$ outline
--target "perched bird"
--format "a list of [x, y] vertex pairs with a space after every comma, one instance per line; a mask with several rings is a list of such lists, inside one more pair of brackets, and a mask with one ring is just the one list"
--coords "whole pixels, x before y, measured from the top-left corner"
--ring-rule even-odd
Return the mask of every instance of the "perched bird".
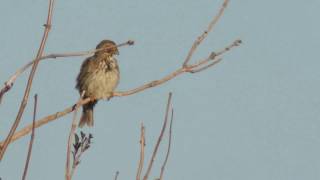
[[119, 54], [118, 50], [115, 43], [110, 40], [103, 40], [97, 45], [96, 49], [105, 49], [101, 51], [97, 51], [93, 56], [87, 58], [82, 64], [77, 80], [76, 89], [78, 89], [80, 94], [85, 90], [84, 98], [90, 98], [95, 100], [83, 105], [83, 112], [79, 123], [79, 127], [83, 127], [84, 125], [93, 126], [93, 109], [99, 99], [111, 97], [112, 93], [118, 84], [120, 76], [118, 64], [116, 59], [114, 56]]

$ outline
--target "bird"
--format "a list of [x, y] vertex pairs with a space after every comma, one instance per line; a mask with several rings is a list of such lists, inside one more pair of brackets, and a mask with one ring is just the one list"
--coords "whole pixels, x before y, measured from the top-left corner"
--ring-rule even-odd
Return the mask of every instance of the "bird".
[[93, 117], [93, 110], [99, 99], [107, 99], [111, 98], [113, 92], [119, 83], [120, 77], [120, 73], [118, 63], [115, 56], [120, 54], [119, 53], [116, 43], [111, 40], [102, 40], [96, 47], [96, 51], [94, 55], [85, 59], [81, 66], [80, 71], [77, 77], [76, 82], [76, 89], [79, 91], [80, 95], [83, 94], [83, 98], [90, 98], [91, 101], [83, 106], [82, 115], [79, 122], [79, 127], [83, 127], [85, 125], [92, 127], [94, 122]]

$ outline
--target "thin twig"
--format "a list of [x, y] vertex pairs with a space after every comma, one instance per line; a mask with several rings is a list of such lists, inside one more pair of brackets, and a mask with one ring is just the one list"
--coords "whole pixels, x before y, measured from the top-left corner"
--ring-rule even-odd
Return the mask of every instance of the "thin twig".
[[115, 175], [114, 180], [117, 180], [119, 175], [119, 171], [117, 171]]
[[30, 91], [32, 84], [33, 78], [35, 74], [41, 56], [42, 56], [48, 35], [51, 28], [51, 24], [53, 8], [54, 0], [50, 0], [48, 14], [46, 24], [44, 25], [45, 27], [44, 33], [41, 42], [36, 58], [36, 60], [33, 65], [30, 73], [28, 81], [23, 98], [16, 118], [14, 123], [11, 128], [9, 133], [5, 140], [0, 152], [0, 160], [2, 160], [4, 154], [11, 140], [11, 139], [15, 132], [19, 124], [27, 103], [29, 96]]
[[71, 172], [70, 169], [70, 158], [72, 143], [73, 137], [75, 133], [77, 125], [77, 111], [80, 106], [80, 104], [84, 95], [85, 91], [83, 91], [78, 102], [77, 103], [74, 109], [74, 114], [70, 131], [68, 139], [67, 150], [67, 155], [65, 171], [65, 176], [66, 180], [71, 180], [74, 170], [75, 167], [73, 165], [72, 170]]
[[171, 112], [171, 116], [169, 130], [169, 137], [168, 148], [166, 154], [165, 160], [161, 168], [160, 176], [160, 180], [164, 179], [163, 178], [163, 176], [165, 168], [166, 165], [168, 160], [171, 148], [172, 134], [172, 126], [174, 111], [172, 108]]
[[138, 167], [136, 178], [136, 180], [140, 180], [141, 178], [141, 174], [143, 169], [144, 161], [144, 157], [145, 141], [145, 128], [142, 122], [141, 124], [141, 128], [140, 143], [140, 158], [139, 162]]
[[30, 159], [31, 157], [32, 148], [34, 140], [35, 132], [35, 124], [37, 109], [37, 96], [38, 98], [37, 94], [35, 94], [34, 99], [34, 109], [33, 116], [32, 127], [32, 131], [30, 140], [29, 145], [27, 157], [24, 170], [22, 178], [22, 180], [25, 180], [26, 178], [27, 173]]
[[197, 69], [194, 69], [189, 72], [191, 73], [197, 73], [201, 71], [205, 70], [213, 66], [218, 63], [223, 59], [221, 58], [218, 59], [212, 62], [211, 63]]
[[[48, 59], [55, 59], [65, 57], [86, 56], [91, 55], [92, 55], [96, 52], [106, 50], [113, 48], [113, 46], [110, 47], [97, 49], [87, 51], [75, 52], [59, 53], [55, 53], [47, 55], [40, 57], [40, 61]], [[3, 88], [1, 89], [0, 94], [0, 102], [1, 104], [1, 100], [4, 94], [10, 90], [13, 86], [17, 78], [27, 69], [37, 60], [35, 59], [25, 65], [21, 68], [16, 71], [5, 83]], [[129, 40], [127, 42], [121, 43], [116, 46], [117, 48], [128, 45], [133, 45], [135, 41]]]
[[191, 59], [193, 55], [197, 48], [201, 43], [208, 35], [211, 30], [212, 32], [212, 30], [219, 20], [223, 14], [226, 7], [227, 7], [229, 0], [225, 0], [219, 11], [212, 20], [209, 24], [207, 28], [194, 42], [190, 50], [189, 51], [187, 56], [183, 64], [183, 67], [186, 67], [188, 63]]
[[166, 112], [163, 125], [159, 136], [153, 152], [152, 156], [148, 165], [148, 167], [143, 179], [143, 180], [147, 180], [150, 173], [152, 169], [153, 163], [157, 154], [158, 149], [166, 128], [166, 126], [168, 119], [169, 110], [171, 105], [171, 100], [172, 94], [170, 91], [169, 95], [166, 109]]

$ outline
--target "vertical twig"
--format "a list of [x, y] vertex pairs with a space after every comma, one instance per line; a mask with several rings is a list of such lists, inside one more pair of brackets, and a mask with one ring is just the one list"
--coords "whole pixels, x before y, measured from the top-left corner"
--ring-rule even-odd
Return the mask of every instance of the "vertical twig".
[[34, 140], [35, 132], [35, 122], [37, 110], [37, 96], [38, 98], [37, 94], [35, 94], [34, 99], [34, 110], [33, 114], [32, 131], [31, 136], [29, 144], [29, 146], [28, 150], [27, 157], [24, 170], [22, 178], [22, 180], [25, 180], [27, 174], [29, 163], [31, 156], [32, 148]]
[[22, 101], [16, 118], [15, 121], [12, 126], [8, 135], [7, 136], [0, 152], [0, 161], [1, 161], [6, 150], [11, 140], [11, 139], [15, 132], [19, 124], [27, 103], [29, 96], [30, 91], [32, 84], [33, 78], [35, 74], [38, 64], [43, 53], [46, 42], [49, 32], [51, 28], [51, 23], [53, 8], [54, 0], [49, 0], [49, 8], [48, 12], [47, 21], [45, 25], [44, 24], [45, 28], [43, 36], [41, 42], [36, 58], [36, 60], [33, 65], [30, 73], [28, 81]]
[[80, 105], [80, 103], [84, 95], [85, 91], [83, 91], [78, 102], [77, 103], [75, 107], [74, 114], [70, 131], [68, 138], [67, 151], [66, 165], [65, 170], [65, 176], [66, 180], [71, 180], [74, 170], [73, 168], [71, 172], [70, 169], [70, 158], [72, 143], [73, 138], [72, 137], [74, 136], [77, 125], [77, 112]]
[[136, 178], [136, 180], [140, 180], [141, 179], [141, 175], [143, 167], [144, 161], [144, 156], [145, 140], [145, 128], [142, 122], [141, 124], [141, 128], [140, 143], [140, 158], [139, 162], [138, 167]]
[[154, 160], [156, 156], [158, 149], [166, 128], [166, 126], [168, 119], [169, 109], [170, 109], [172, 93], [170, 91], [169, 95], [166, 109], [166, 112], [163, 125], [162, 128], [162, 129], [159, 136], [153, 152], [152, 156], [148, 165], [147, 171], [144, 176], [143, 180], [147, 180], [152, 168]]
[[168, 148], [166, 154], [165, 160], [161, 168], [160, 176], [160, 180], [164, 179], [163, 178], [163, 176], [165, 168], [166, 165], [168, 160], [171, 148], [172, 134], [172, 126], [174, 111], [172, 108], [171, 113], [171, 117], [169, 129], [169, 137]]

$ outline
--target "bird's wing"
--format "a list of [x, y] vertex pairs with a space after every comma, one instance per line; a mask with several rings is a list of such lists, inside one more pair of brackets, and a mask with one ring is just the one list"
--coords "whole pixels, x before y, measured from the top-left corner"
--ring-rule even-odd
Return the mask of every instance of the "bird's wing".
[[83, 84], [89, 76], [91, 74], [92, 74], [95, 69], [95, 65], [93, 58], [94, 57], [89, 57], [82, 63], [80, 71], [77, 77], [76, 90], [77, 88], [80, 92], [80, 94], [82, 90], [83, 92]]

